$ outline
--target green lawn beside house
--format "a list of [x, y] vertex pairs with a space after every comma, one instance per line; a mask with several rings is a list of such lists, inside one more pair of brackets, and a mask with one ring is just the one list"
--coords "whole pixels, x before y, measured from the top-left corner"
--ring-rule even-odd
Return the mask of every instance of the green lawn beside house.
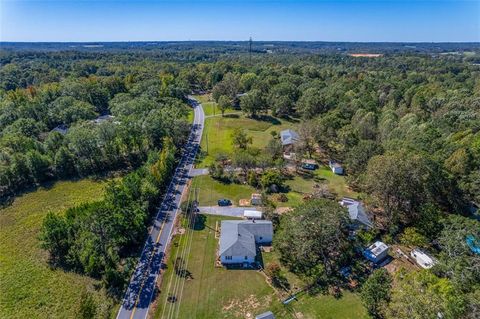
[[[366, 318], [365, 312], [356, 293], [345, 292], [342, 297], [337, 299], [328, 295], [322, 295], [312, 296], [304, 295], [286, 307], [281, 303], [282, 299], [268, 283], [263, 273], [255, 270], [228, 270], [223, 268], [215, 267], [216, 251], [218, 246], [218, 239], [215, 235], [216, 223], [222, 220], [234, 218], [222, 216], [200, 215], [198, 224], [196, 228], [174, 238], [166, 269], [164, 273], [159, 295], [157, 299], [154, 317], [160, 319], [175, 314], [176, 318], [216, 319], [237, 318], [253, 318], [258, 314], [270, 310], [279, 318], [291, 319], [298, 318], [324, 318], [347, 319]], [[186, 268], [192, 276], [188, 279], [181, 278], [175, 274], [173, 262], [178, 256], [182, 256], [182, 252], [186, 252], [185, 256]], [[168, 296], [177, 298], [174, 303], [167, 300]]]
[[100, 282], [89, 277], [59, 269], [52, 269], [48, 263], [48, 254], [39, 247], [38, 235], [44, 217], [50, 211], [62, 213], [68, 208], [78, 204], [102, 199], [104, 183], [86, 179], [79, 181], [64, 181], [53, 184], [49, 188], [42, 187], [35, 191], [18, 196], [11, 205], [0, 210], [0, 317], [12, 319], [37, 318], [77, 318], [82, 294], [87, 291], [93, 294], [95, 301], [98, 306], [98, 314], [104, 317], [108, 317], [116, 307], [111, 300], [107, 299], [103, 291], [98, 289]]
[[232, 184], [234, 183], [227, 184], [216, 180], [209, 176], [198, 176], [193, 179], [194, 185], [199, 188], [199, 193], [198, 195], [200, 206], [208, 206], [217, 205], [217, 201], [222, 198], [230, 199], [234, 205], [238, 205], [240, 199], [249, 199], [251, 196], [251, 194], [256, 192], [254, 188], [248, 185]]
[[216, 154], [221, 153], [231, 154], [234, 150], [231, 136], [235, 128], [244, 129], [248, 136], [252, 136], [252, 147], [264, 148], [267, 144], [271, 137], [271, 132], [275, 130], [278, 134], [281, 130], [294, 127], [296, 123], [277, 119], [272, 117], [268, 117], [263, 120], [252, 119], [239, 114], [231, 114], [224, 117], [218, 116], [205, 119], [205, 126], [201, 144], [203, 156], [197, 166], [202, 167], [208, 166], [214, 159]]

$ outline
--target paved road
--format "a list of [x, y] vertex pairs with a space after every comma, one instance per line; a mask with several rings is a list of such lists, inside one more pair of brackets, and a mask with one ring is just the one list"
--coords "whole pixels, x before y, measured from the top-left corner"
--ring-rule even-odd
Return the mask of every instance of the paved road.
[[253, 207], [242, 207], [222, 206], [199, 206], [198, 208], [200, 213], [203, 213], [213, 215], [229, 216], [236, 217], [243, 217], [244, 211], [247, 210], [259, 210], [259, 208]]
[[139, 260], [126, 292], [120, 309], [117, 315], [117, 319], [143, 319], [147, 317], [155, 288], [155, 284], [159, 275], [161, 269], [164, 264], [164, 258], [166, 249], [171, 238], [175, 220], [178, 214], [180, 202], [183, 192], [185, 191], [186, 183], [191, 176], [194, 160], [200, 143], [204, 125], [204, 120], [205, 116], [202, 106], [195, 101], [191, 100], [194, 111], [194, 121], [188, 142], [185, 147], [183, 155], [170, 184], [156, 217], [151, 231], [147, 239]]

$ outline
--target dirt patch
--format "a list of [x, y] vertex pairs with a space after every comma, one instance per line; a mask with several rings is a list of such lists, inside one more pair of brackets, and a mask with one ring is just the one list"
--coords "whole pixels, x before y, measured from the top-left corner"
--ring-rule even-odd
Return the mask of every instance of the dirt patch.
[[178, 228], [177, 233], [177, 234], [181, 235], [185, 234], [186, 231], [185, 228]]
[[222, 308], [222, 312], [231, 314], [235, 317], [238, 318], [253, 319], [257, 312], [256, 310], [263, 305], [271, 303], [271, 296], [266, 296], [260, 300], [254, 295], [250, 295], [245, 299], [241, 300], [237, 299], [233, 299], [229, 302]]
[[250, 206], [251, 204], [251, 203], [250, 199], [240, 199], [239, 202], [239, 206]]
[[292, 211], [294, 210], [290, 207], [278, 207], [275, 211], [276, 213], [281, 215], [282, 214], [287, 213], [291, 211]]

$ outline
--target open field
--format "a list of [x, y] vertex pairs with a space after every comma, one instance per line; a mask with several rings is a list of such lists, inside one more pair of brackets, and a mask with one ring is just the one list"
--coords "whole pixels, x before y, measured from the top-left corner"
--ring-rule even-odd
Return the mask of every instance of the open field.
[[194, 178], [194, 182], [199, 188], [199, 200], [201, 206], [208, 206], [217, 205], [218, 199], [225, 198], [230, 199], [234, 205], [239, 205], [238, 200], [246, 198], [250, 198], [251, 194], [255, 192], [254, 188], [248, 185], [230, 184], [225, 184], [215, 180], [209, 176], [198, 176]]
[[[206, 94], [204, 95], [194, 95], [195, 99], [196, 99], [201, 103], [205, 113], [205, 116], [219, 115], [221, 112], [217, 105], [217, 103], [212, 99], [210, 94]], [[238, 111], [239, 110], [230, 109], [226, 109], [225, 113], [236, 111]]]
[[0, 318], [77, 318], [79, 304], [82, 294], [86, 291], [93, 293], [102, 313], [109, 314], [111, 301], [107, 300], [102, 291], [96, 291], [94, 286], [100, 283], [92, 278], [71, 272], [66, 272], [60, 269], [51, 269], [48, 264], [48, 256], [46, 252], [39, 248], [38, 233], [44, 217], [49, 211], [60, 212], [79, 203], [101, 199], [103, 192], [103, 183], [89, 180], [57, 182], [49, 188], [41, 188], [33, 192], [25, 194], [16, 198], [12, 205], [0, 210]]
[[294, 127], [296, 123], [277, 119], [269, 116], [266, 120], [257, 120], [248, 118], [243, 115], [234, 114], [223, 117], [215, 117], [206, 119], [204, 134], [201, 145], [202, 151], [207, 153], [197, 166], [204, 167], [212, 163], [216, 154], [221, 153], [232, 153], [234, 150], [231, 139], [231, 135], [235, 128], [242, 128], [246, 131], [247, 135], [253, 137], [253, 146], [260, 148], [265, 147], [271, 137], [271, 132], [275, 130], [278, 134], [283, 129]]
[[185, 247], [186, 242], [185, 235], [175, 237], [161, 289], [161, 293], [157, 300], [157, 307], [154, 318], [163, 318], [176, 309], [179, 318], [213, 319], [218, 318], [254, 318], [254, 316], [267, 310], [273, 311], [277, 318], [295, 319], [294, 313], [303, 315], [303, 318], [332, 318], [344, 319], [365, 317], [365, 313], [356, 294], [345, 292], [342, 298], [336, 299], [334, 297], [321, 295], [315, 296], [303, 296], [286, 307], [281, 304], [281, 299], [267, 282], [263, 274], [254, 270], [228, 270], [214, 266], [216, 252], [218, 241], [215, 237], [215, 223], [223, 219], [233, 219], [229, 217], [201, 215], [198, 219], [204, 221], [198, 224], [192, 235], [190, 253], [187, 259], [187, 269], [191, 274], [191, 279], [182, 279], [176, 283], [184, 283], [183, 294], [174, 296], [179, 300], [173, 303], [166, 300], [173, 287], [178, 276], [173, 273], [173, 262], [178, 251]]

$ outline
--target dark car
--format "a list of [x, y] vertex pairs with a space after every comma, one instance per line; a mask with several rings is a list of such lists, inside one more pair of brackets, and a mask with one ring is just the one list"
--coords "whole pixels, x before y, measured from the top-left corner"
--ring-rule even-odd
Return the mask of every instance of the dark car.
[[218, 201], [218, 206], [230, 206], [232, 204], [230, 200], [228, 199], [221, 199], [219, 200]]

